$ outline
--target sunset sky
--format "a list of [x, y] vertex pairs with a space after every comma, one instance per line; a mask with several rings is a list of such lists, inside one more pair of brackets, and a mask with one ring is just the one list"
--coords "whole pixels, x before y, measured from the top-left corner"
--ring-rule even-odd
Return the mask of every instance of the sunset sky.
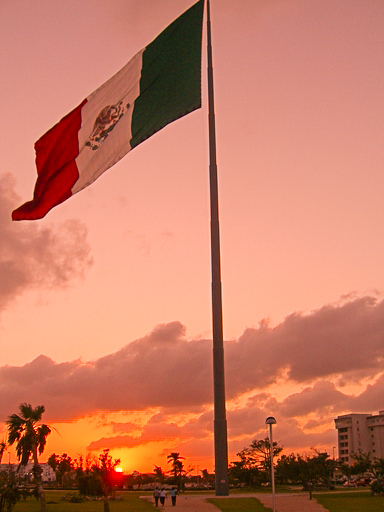
[[[157, 36], [172, 21], [193, 4], [195, 0], [19, 0], [11, 2], [0, 0], [1, 119], [0, 220], [0, 441], [5, 435], [5, 420], [23, 402], [46, 406], [44, 421], [55, 427], [42, 460], [54, 452], [76, 454], [110, 448], [126, 471], [152, 471], [154, 463], [167, 470], [166, 454], [178, 450], [195, 469], [213, 468], [212, 357], [205, 28], [203, 46], [203, 108], [167, 126], [138, 147], [94, 183], [37, 221], [11, 222], [11, 211], [32, 197], [35, 181], [34, 142]], [[331, 451], [337, 442], [333, 419], [346, 412], [377, 412], [384, 409], [384, 236], [383, 232], [384, 158], [384, 2], [372, 0], [211, 0], [222, 263], [223, 306], [230, 461], [253, 440], [266, 437], [265, 417], [276, 416], [275, 436], [287, 452], [308, 452], [311, 446]]]

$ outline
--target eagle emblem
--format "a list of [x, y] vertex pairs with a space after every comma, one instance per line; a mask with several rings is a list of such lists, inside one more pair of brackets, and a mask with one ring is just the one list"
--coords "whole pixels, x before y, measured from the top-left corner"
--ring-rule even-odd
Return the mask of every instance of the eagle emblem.
[[103, 108], [97, 117], [94, 124], [92, 133], [85, 144], [93, 150], [97, 150], [105, 140], [121, 118], [130, 107], [128, 102], [125, 106], [121, 100], [120, 102], [114, 105], [108, 105]]

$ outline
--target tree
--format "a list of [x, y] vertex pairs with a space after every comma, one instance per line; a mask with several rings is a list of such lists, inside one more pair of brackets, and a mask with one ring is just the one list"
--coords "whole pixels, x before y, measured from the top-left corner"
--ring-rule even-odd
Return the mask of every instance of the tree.
[[358, 475], [362, 475], [367, 472], [374, 472], [374, 463], [372, 460], [370, 452], [366, 453], [358, 452], [360, 453], [351, 453], [351, 457], [353, 460], [352, 470], [353, 474]]
[[[242, 452], [248, 460], [253, 462], [258, 469], [266, 471], [269, 475], [271, 466], [271, 448], [269, 438], [266, 438], [262, 440], [253, 440], [249, 448], [245, 448]], [[277, 442], [273, 442], [273, 458], [277, 457], [283, 449]]]
[[161, 467], [159, 466], [154, 465], [155, 470], [154, 468], [155, 480], [157, 481], [162, 485], [164, 481], [164, 473]]
[[42, 471], [38, 461], [38, 454], [41, 455], [45, 447], [47, 438], [51, 431], [50, 426], [39, 423], [43, 414], [45, 411], [45, 407], [41, 405], [34, 408], [29, 403], [23, 403], [19, 405], [20, 415], [14, 414], [10, 416], [6, 422], [8, 431], [8, 443], [10, 446], [16, 443], [16, 453], [21, 465], [26, 465], [31, 457], [33, 461], [33, 470], [42, 512], [46, 512], [46, 505], [42, 480]]
[[372, 467], [373, 473], [375, 476], [375, 480], [371, 484], [371, 491], [373, 495], [377, 494], [378, 495], [384, 496], [384, 458], [375, 458], [375, 461]]
[[50, 455], [47, 462], [50, 467], [51, 467], [55, 474], [56, 480], [56, 485], [57, 487], [59, 482], [57, 470], [59, 462], [59, 456], [54, 453]]
[[243, 455], [242, 457], [241, 452], [236, 455], [240, 457], [240, 461], [235, 461], [230, 463], [229, 468], [229, 479], [231, 484], [236, 486], [240, 484], [241, 485], [249, 487], [256, 487], [260, 486], [263, 480], [265, 479], [257, 467], [249, 463]]
[[17, 478], [10, 465], [7, 471], [0, 471], [0, 512], [11, 512], [17, 502], [22, 498], [26, 498], [30, 494], [27, 489], [21, 489], [18, 484]]
[[4, 440], [0, 442], [0, 463], [1, 463], [4, 452], [5, 451], [7, 446], [5, 441]]
[[[250, 446], [245, 448], [236, 455], [240, 457], [240, 461], [232, 462], [229, 468], [230, 477], [234, 483], [240, 483], [252, 487], [261, 485], [262, 481], [266, 482], [270, 480], [270, 468], [271, 470], [270, 455], [271, 449], [269, 439], [267, 438], [261, 440], [253, 440]], [[275, 458], [279, 455], [283, 448], [279, 446], [277, 442], [273, 442], [273, 454]]]
[[104, 449], [103, 452], [93, 466], [92, 469], [100, 478], [104, 502], [104, 512], [109, 512], [110, 510], [109, 506], [108, 499], [111, 494], [113, 487], [114, 483], [115, 467], [120, 464], [120, 459], [113, 460], [111, 455], [109, 453], [109, 449]]
[[179, 491], [180, 490], [182, 482], [181, 483], [183, 468], [183, 463], [181, 459], [185, 459], [184, 457], [180, 456], [180, 452], [172, 452], [167, 456], [168, 462], [168, 463], [172, 463], [172, 467], [171, 472], [173, 475], [175, 483], [177, 483], [178, 487]]
[[61, 483], [61, 487], [63, 488], [68, 487], [68, 476], [73, 468], [72, 458], [65, 453], [64, 453], [60, 456], [58, 464], [58, 476]]
[[379, 458], [373, 457], [372, 459], [370, 452], [366, 453], [358, 452], [360, 453], [352, 453], [351, 455], [355, 463], [352, 466], [352, 470], [353, 474], [363, 475], [363, 474], [368, 472], [374, 475], [374, 479], [371, 485], [371, 490], [373, 494], [384, 495], [384, 458]]
[[202, 480], [205, 486], [214, 488], [215, 476], [214, 474], [210, 474], [208, 470], [207, 469], [203, 469], [202, 471], [201, 469], [202, 476]]
[[171, 472], [172, 470], [175, 479], [176, 479], [180, 470], [180, 465], [182, 468], [183, 464], [180, 459], [186, 459], [183, 457], [181, 457], [179, 452], [172, 452], [167, 456], [168, 462], [168, 463], [172, 463], [172, 467]]
[[92, 469], [92, 467], [98, 463], [96, 457], [89, 452], [88, 452], [84, 458], [82, 454], [79, 454], [77, 459], [74, 460], [74, 465], [75, 476], [77, 484], [80, 494], [87, 496], [102, 496], [102, 491], [100, 478], [97, 477]]
[[189, 466], [185, 469], [183, 464], [182, 459], [186, 459], [184, 457], [180, 456], [179, 452], [171, 452], [167, 457], [168, 463], [172, 463], [172, 468], [169, 473], [173, 474], [174, 483], [178, 486], [179, 492], [183, 485], [183, 478], [187, 476], [194, 470], [194, 466]]
[[332, 478], [337, 462], [330, 458], [327, 453], [320, 453], [315, 450], [315, 455], [297, 455], [291, 454], [287, 456], [282, 456], [277, 465], [276, 470], [276, 478], [281, 481], [288, 480], [301, 483], [304, 489], [310, 491], [310, 499], [312, 499], [312, 490], [319, 485], [332, 488]]
[[48, 459], [48, 463], [51, 467], [55, 473], [57, 486], [61, 486], [62, 489], [68, 485], [67, 476], [71, 471], [73, 469], [73, 465], [71, 457], [64, 453], [60, 456], [53, 453]]
[[352, 466], [351, 466], [347, 463], [343, 462], [339, 462], [338, 464], [338, 468], [343, 474], [347, 478], [348, 486], [349, 488], [351, 476], [354, 474]]

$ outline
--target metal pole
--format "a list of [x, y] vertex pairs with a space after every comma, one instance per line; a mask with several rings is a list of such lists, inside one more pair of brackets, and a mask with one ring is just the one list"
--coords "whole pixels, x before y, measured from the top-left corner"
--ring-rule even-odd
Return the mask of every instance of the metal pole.
[[273, 454], [273, 446], [272, 427], [272, 423], [270, 423], [270, 442], [271, 472], [272, 490], [273, 508], [273, 512], [276, 512], [276, 504], [275, 485], [274, 473]]
[[224, 360], [223, 335], [222, 304], [219, 230], [218, 195], [217, 165], [216, 158], [216, 145], [213, 78], [212, 51], [210, 9], [210, 2], [207, 0], [207, 43], [208, 65], [208, 99], [209, 121], [209, 158], [211, 221], [211, 257], [212, 279], [212, 312], [213, 334], [213, 369], [214, 391], [214, 432], [216, 496], [229, 496], [228, 473], [228, 454], [225, 391]]
[[274, 417], [270, 416], [266, 419], [266, 424], [269, 425], [270, 429], [269, 439], [270, 443], [270, 448], [271, 470], [271, 474], [272, 494], [273, 508], [273, 512], [276, 512], [276, 505], [275, 484], [274, 474], [273, 453], [273, 444], [272, 429], [272, 425], [276, 424], [276, 420]]

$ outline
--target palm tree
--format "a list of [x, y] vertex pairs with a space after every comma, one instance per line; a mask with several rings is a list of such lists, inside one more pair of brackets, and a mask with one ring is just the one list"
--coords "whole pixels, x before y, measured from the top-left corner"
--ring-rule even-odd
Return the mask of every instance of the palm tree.
[[154, 465], [155, 471], [154, 470], [155, 475], [155, 479], [158, 480], [161, 485], [163, 484], [164, 480], [164, 474], [162, 468], [159, 466]]
[[4, 452], [5, 451], [7, 446], [5, 441], [4, 440], [0, 442], [0, 463], [1, 463]]
[[172, 470], [175, 480], [180, 470], [180, 463], [182, 468], [183, 463], [180, 461], [185, 457], [181, 457], [179, 452], [172, 452], [167, 456], [168, 462], [168, 463], [172, 463]]
[[8, 445], [10, 446], [16, 443], [16, 453], [21, 465], [26, 465], [32, 456], [34, 468], [33, 470], [41, 505], [42, 512], [46, 512], [46, 505], [42, 480], [42, 471], [39, 465], [38, 456], [43, 453], [46, 443], [47, 437], [51, 432], [50, 427], [44, 424], [38, 424], [45, 410], [43, 405], [32, 408], [31, 404], [23, 403], [19, 405], [20, 415], [15, 414], [11, 415], [6, 422], [8, 430]]
[[181, 481], [182, 479], [183, 467], [184, 467], [183, 463], [181, 459], [185, 459], [184, 457], [180, 456], [179, 452], [172, 452], [167, 456], [168, 462], [168, 463], [172, 463], [172, 468], [170, 472], [172, 472], [174, 477], [175, 483], [178, 482], [178, 488], [180, 491], [182, 483]]

